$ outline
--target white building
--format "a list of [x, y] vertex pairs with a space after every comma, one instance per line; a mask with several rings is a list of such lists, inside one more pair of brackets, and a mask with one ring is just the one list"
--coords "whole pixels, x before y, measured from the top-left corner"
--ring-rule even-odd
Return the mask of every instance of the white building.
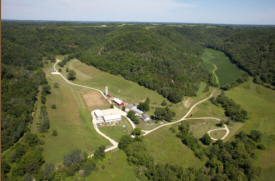
[[102, 118], [104, 115], [101, 110], [95, 110], [94, 113], [97, 118]]
[[143, 111], [140, 110], [135, 107], [131, 109], [135, 112], [135, 113], [140, 115], [143, 114]]
[[146, 114], [144, 114], [143, 113], [142, 118], [144, 121], [149, 121], [150, 120], [150, 116]]
[[120, 121], [121, 119], [121, 115], [117, 114], [115, 115], [111, 115], [103, 116], [103, 120], [106, 122], [116, 121]]

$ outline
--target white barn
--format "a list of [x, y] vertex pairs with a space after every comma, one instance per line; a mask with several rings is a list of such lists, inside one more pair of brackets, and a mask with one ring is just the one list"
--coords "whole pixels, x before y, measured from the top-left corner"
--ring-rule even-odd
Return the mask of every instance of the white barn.
[[121, 115], [117, 114], [115, 115], [111, 115], [103, 116], [104, 121], [107, 122], [116, 121], [120, 121], [121, 119]]

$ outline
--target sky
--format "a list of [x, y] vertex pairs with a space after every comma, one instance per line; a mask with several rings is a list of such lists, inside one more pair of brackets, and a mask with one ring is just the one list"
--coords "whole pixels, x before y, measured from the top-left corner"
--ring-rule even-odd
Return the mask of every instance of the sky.
[[107, 21], [150, 22], [168, 22], [191, 23], [203, 23], [226, 24], [247, 24], [270, 25], [275, 25], [275, 0], [1, 0], [1, 19], [24, 20], [45, 20], [68, 21]]

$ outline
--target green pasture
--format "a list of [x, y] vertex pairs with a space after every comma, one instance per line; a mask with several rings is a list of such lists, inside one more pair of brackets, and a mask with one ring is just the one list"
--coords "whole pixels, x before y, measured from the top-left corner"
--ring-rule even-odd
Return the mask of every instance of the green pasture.
[[[98, 181], [115, 180], [121, 181], [125, 180], [126, 181], [136, 181], [138, 180], [135, 174], [135, 171], [136, 167], [134, 166], [130, 166], [127, 161], [127, 157], [125, 153], [121, 150], [116, 150], [111, 153], [106, 155], [106, 159], [105, 159], [101, 162], [98, 163], [98, 171], [93, 171], [91, 175], [90, 175], [83, 180], [88, 181], [94, 180]], [[103, 164], [105, 167], [105, 169], [102, 168]]]
[[227, 92], [228, 97], [233, 99], [236, 103], [240, 104], [243, 109], [247, 110], [248, 114], [248, 120], [246, 120], [244, 125], [239, 129], [247, 132], [245, 133], [250, 133], [250, 130], [260, 130], [263, 134], [262, 143], [268, 146], [266, 150], [259, 151], [258, 155], [255, 159], [257, 165], [267, 170], [274, 170], [275, 162], [275, 156], [274, 158], [275, 150], [275, 137], [274, 133], [275, 127], [275, 92], [272, 90], [256, 84], [252, 82], [252, 78], [250, 78], [248, 82], [246, 82], [239, 86]]
[[[99, 126], [100, 131], [109, 137], [113, 139], [118, 142], [119, 142], [120, 138], [124, 135], [127, 134], [131, 134], [133, 130], [130, 123], [129, 122], [126, 118], [122, 116], [122, 123], [124, 123], [119, 125], [113, 126], [107, 126], [101, 127]], [[125, 130], [126, 130], [126, 132], [122, 132]], [[124, 129], [123, 126], [123, 125], [125, 125]], [[107, 123], [104, 124], [107, 125]]]
[[243, 74], [244, 73], [233, 64], [231, 62], [227, 56], [222, 52], [216, 50], [210, 49], [205, 49], [205, 50], [202, 56], [202, 59], [206, 68], [212, 73], [216, 79], [216, 83], [220, 85], [220, 86], [231, 83], [240, 78]]
[[219, 122], [217, 120], [205, 119], [192, 119], [190, 120], [186, 120], [190, 125], [190, 131], [192, 132], [193, 136], [197, 138], [198, 139], [202, 138], [204, 134], [208, 132], [208, 131], [213, 129], [222, 128], [218, 126]]
[[203, 167], [204, 162], [197, 158], [192, 150], [182, 143], [180, 139], [177, 136], [176, 138], [176, 134], [169, 130], [171, 126], [165, 126], [156, 131], [151, 133], [144, 137], [144, 142], [147, 148], [148, 153], [153, 157], [156, 163], [164, 163], [177, 164], [181, 165], [185, 167], [193, 166], [199, 169], [202, 165]]
[[[44, 141], [45, 141], [43, 155], [45, 159], [46, 163], [52, 163], [57, 164], [63, 162], [63, 156], [73, 149], [79, 148], [83, 151], [85, 151], [89, 154], [92, 154], [100, 145], [104, 145], [109, 146], [110, 144], [108, 140], [98, 134], [94, 129], [92, 125], [92, 117], [90, 111], [86, 107], [84, 102], [80, 94], [82, 90], [70, 85], [63, 80], [59, 75], [54, 75], [50, 74], [51, 70], [51, 64], [45, 65], [44, 70], [46, 72], [46, 76], [51, 87], [51, 94], [47, 95], [46, 107], [47, 105], [48, 116], [50, 120], [50, 128], [48, 133], [40, 134], [45, 136]], [[52, 131], [57, 130], [59, 136], [52, 136]], [[59, 88], [54, 88], [54, 82], [59, 82]], [[51, 109], [51, 105], [55, 104], [57, 108], [55, 109]]]

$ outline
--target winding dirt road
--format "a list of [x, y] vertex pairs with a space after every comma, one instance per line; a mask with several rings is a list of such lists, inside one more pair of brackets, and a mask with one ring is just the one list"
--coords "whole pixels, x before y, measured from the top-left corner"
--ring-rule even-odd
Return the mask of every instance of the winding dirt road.
[[[186, 118], [197, 105], [207, 100], [212, 97], [214, 91], [213, 91], [210, 96], [200, 101], [193, 105], [187, 113], [182, 118], [177, 121], [161, 125], [151, 130], [142, 130], [142, 132], [144, 132], [143, 136], [145, 136], [158, 129], [164, 126], [175, 124], [181, 121], [191, 119], [215, 119], [219, 121], [221, 120], [217, 118], [208, 117], [194, 118]], [[57, 59], [56, 63], [54, 65], [54, 70], [56, 71], [51, 73], [55, 75], [60, 75], [66, 82], [72, 85], [81, 87], [98, 91], [101, 93], [104, 98], [108, 100], [107, 98], [101, 90], [73, 83], [66, 79], [62, 74], [58, 72], [56, 68], [56, 64], [61, 60]], [[105, 152], [107, 152], [115, 149], [118, 147], [118, 143], [109, 137], [104, 134], [99, 130], [97, 126], [94, 122], [95, 118], [93, 116], [93, 125], [96, 131], [101, 135], [110, 141], [113, 145], [113, 146], [106, 149]], [[218, 130], [225, 130], [227, 131], [225, 135], [224, 135], [222, 139], [223, 139], [229, 134], [229, 130], [225, 124], [224, 123], [225, 128], [220, 128], [207, 131], [212, 140], [218, 140], [210, 136], [210, 132]], [[136, 127], [131, 120], [128, 119], [130, 118], [127, 118], [126, 113], [122, 111], [123, 112], [122, 115], [125, 116], [130, 123], [132, 125], [133, 129]], [[93, 112], [95, 111], [92, 111], [91, 114], [94, 115]], [[92, 154], [90, 157], [91, 157], [94, 155]], [[111, 103], [110, 99], [109, 102], [110, 103]]]

